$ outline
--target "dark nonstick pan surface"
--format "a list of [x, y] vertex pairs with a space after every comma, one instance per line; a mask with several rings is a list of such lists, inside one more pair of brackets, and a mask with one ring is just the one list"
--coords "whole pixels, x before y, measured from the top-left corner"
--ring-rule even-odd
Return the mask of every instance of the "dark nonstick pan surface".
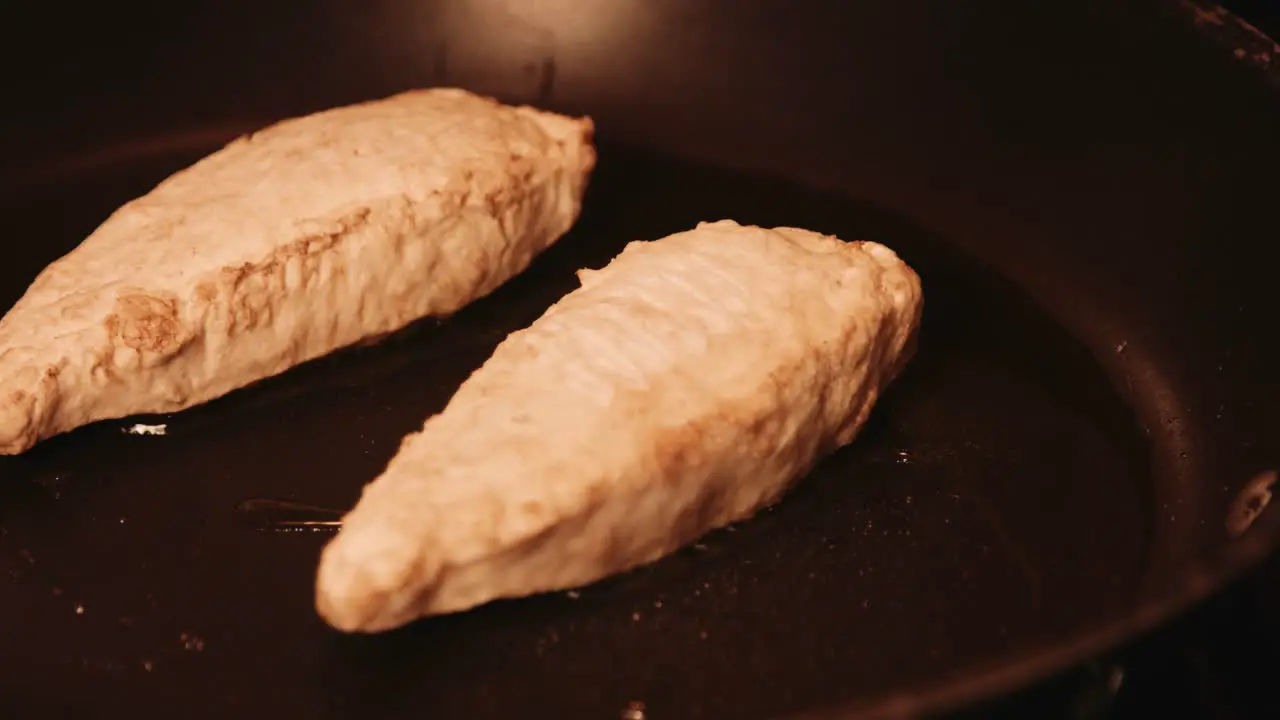
[[[652, 718], [755, 718], [833, 708], [936, 709], [1021, 685], [1144, 629], [1213, 589], [1267, 551], [1277, 527], [1269, 512], [1238, 539], [1225, 524], [1242, 489], [1277, 462], [1275, 293], [1274, 202], [1280, 156], [1280, 101], [1264, 80], [1197, 35], [1181, 13], [1087, 2], [1049, 11], [1012, 3], [867, 3], [792, 12], [763, 1], [730, 16], [716, 3], [614, 3], [629, 29], [578, 31], [608, 3], [582, 3], [561, 23], [521, 15], [514, 3], [380, 3], [354, 15], [324, 2], [300, 10], [195, 7], [158, 22], [141, 50], [119, 19], [93, 18], [123, 34], [113, 60], [94, 60], [93, 32], [64, 31], [66, 57], [13, 84], [36, 108], [4, 136], [10, 164], [0, 202], [9, 237], [0, 271], [0, 305], [9, 306], [44, 264], [68, 251], [115, 207], [235, 134], [273, 118], [418, 85], [452, 84], [597, 117], [602, 157], [580, 224], [521, 277], [445, 322], [425, 321], [377, 346], [346, 351], [183, 414], [141, 421], [168, 423], [163, 438], [122, 434], [136, 419], [98, 424], [0, 461], [0, 710], [14, 717], [111, 714], [202, 717], [617, 717], [634, 701]], [[746, 223], [794, 225], [892, 245], [922, 274], [927, 300], [919, 352], [855, 444], [827, 460], [779, 506], [648, 568], [577, 591], [505, 602], [376, 637], [344, 637], [326, 629], [312, 610], [312, 578], [325, 533], [259, 531], [235, 510], [243, 500], [267, 496], [345, 510], [398, 446], [502, 340], [575, 286], [573, 270], [603, 265], [630, 239], [654, 238], [723, 216]], [[589, 40], [610, 32], [615, 53], [591, 55]]]

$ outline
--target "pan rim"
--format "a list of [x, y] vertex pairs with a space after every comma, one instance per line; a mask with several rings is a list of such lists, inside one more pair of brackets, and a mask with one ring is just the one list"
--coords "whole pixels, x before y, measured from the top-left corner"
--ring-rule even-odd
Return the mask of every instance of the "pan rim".
[[[1214, 556], [1205, 558], [1180, 573], [1178, 587], [1137, 605], [1133, 610], [1065, 642], [1050, 642], [1027, 652], [993, 660], [943, 683], [931, 686], [921, 683], [901, 688], [885, 696], [865, 702], [842, 702], [786, 716], [790, 720], [817, 720], [821, 718], [899, 718], [946, 711], [957, 711], [985, 700], [993, 700], [1017, 691], [1030, 688], [1090, 659], [1100, 659], [1157, 630], [1221, 593], [1277, 554], [1280, 546], [1280, 512], [1263, 512], [1241, 537], [1227, 545]], [[1274, 469], [1257, 475], [1274, 474]]]

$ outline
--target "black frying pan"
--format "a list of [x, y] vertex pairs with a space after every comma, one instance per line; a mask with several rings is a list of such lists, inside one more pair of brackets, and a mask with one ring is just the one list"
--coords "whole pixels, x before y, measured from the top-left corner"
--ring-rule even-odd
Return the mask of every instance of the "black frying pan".
[[[1147, 630], [1215, 591], [1270, 551], [1280, 523], [1265, 507], [1267, 471], [1280, 465], [1274, 235], [1280, 149], [1280, 99], [1260, 62], [1238, 62], [1174, 3], [858, 2], [389, 0], [361, 3], [185, 3], [129, 14], [115, 6], [50, 7], [6, 24], [3, 215], [0, 305], [9, 306], [44, 265], [71, 248], [115, 207], [239, 132], [281, 117], [423, 85], [450, 84], [597, 118], [602, 158], [579, 226], [523, 275], [445, 323], [421, 323], [378, 346], [347, 351], [165, 421], [166, 437], [126, 436], [124, 421], [100, 423], [0, 462], [0, 711], [6, 717], [449, 717], [748, 718], [812, 712], [901, 714], [959, 708], [1044, 678]], [[720, 216], [758, 224], [789, 224], [890, 244], [921, 272], [928, 300], [919, 353], [855, 444], [831, 458], [779, 506], [651, 567], [574, 592], [498, 603], [377, 637], [347, 638], [326, 629], [312, 611], [312, 577], [324, 533], [260, 531], [236, 507], [255, 496], [344, 510], [396, 449], [500, 340], [574, 286], [573, 269], [602, 265], [630, 239], [653, 238]]]

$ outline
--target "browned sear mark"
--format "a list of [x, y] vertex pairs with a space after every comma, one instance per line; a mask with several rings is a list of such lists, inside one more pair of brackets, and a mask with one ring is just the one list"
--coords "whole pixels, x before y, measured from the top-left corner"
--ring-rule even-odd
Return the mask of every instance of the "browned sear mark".
[[126, 347], [142, 353], [157, 355], [162, 357], [171, 355], [182, 347], [182, 328], [178, 318], [177, 301], [171, 298], [163, 298], [141, 293], [121, 294], [117, 299], [113, 313], [107, 317], [105, 323], [113, 345]]

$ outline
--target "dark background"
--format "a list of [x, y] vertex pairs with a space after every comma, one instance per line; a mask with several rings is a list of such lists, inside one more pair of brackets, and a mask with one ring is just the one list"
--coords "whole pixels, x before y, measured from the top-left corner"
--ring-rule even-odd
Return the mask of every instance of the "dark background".
[[1269, 35], [1274, 39], [1280, 32], [1280, 4], [1272, 0], [1222, 0], [1219, 4]]

